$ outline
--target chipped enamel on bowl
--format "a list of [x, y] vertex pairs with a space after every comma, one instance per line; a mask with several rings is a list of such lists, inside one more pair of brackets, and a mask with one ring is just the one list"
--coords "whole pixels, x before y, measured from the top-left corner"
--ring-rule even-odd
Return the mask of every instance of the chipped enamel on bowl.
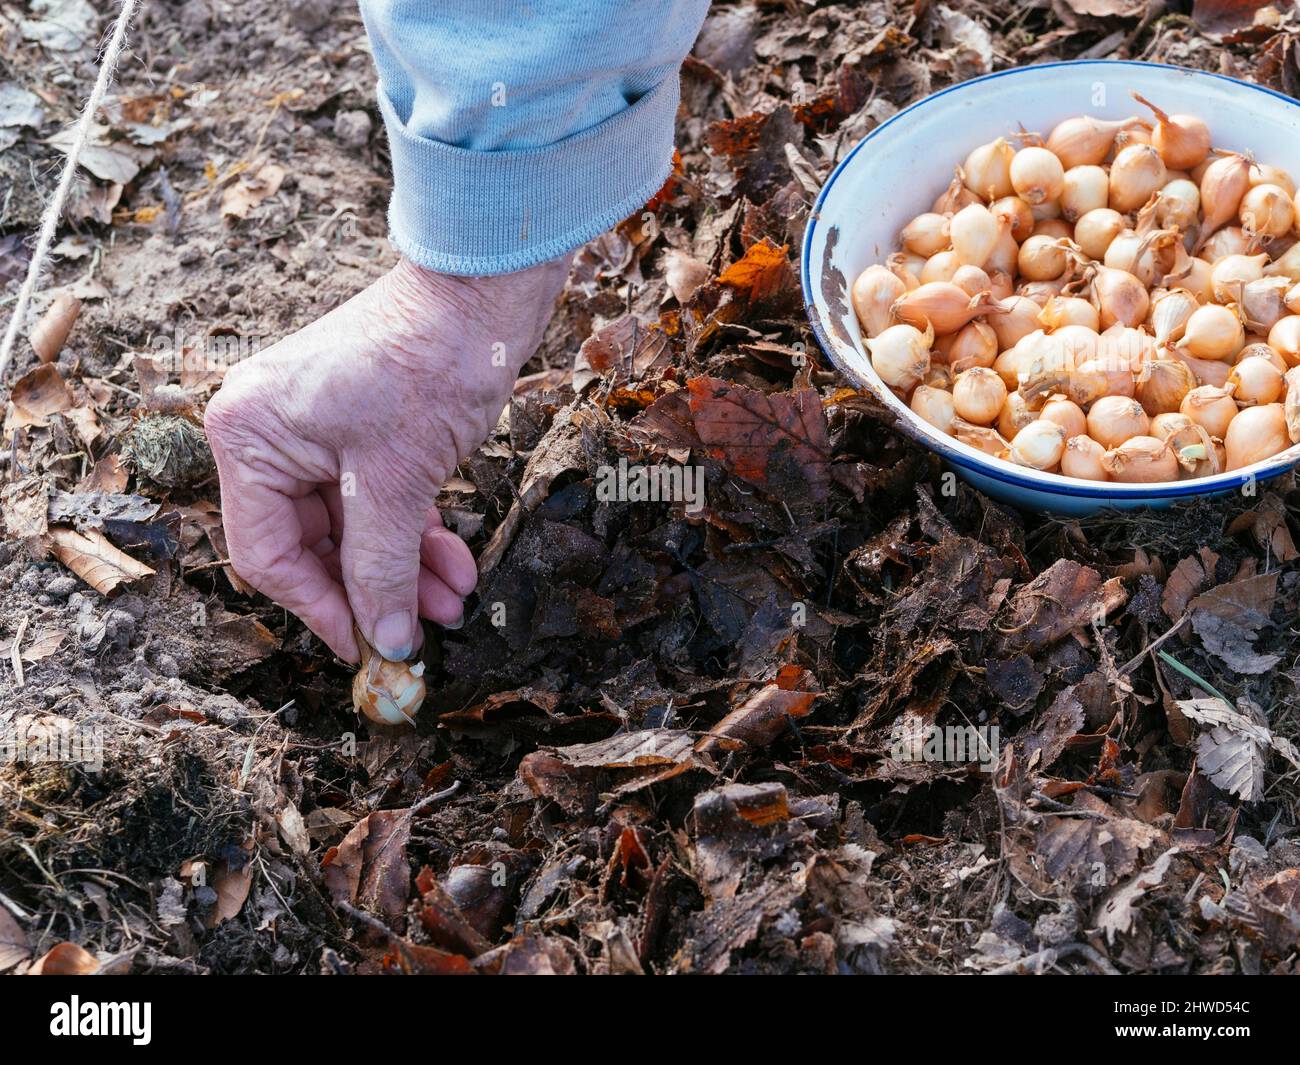
[[866, 266], [883, 262], [898, 246], [897, 235], [908, 220], [927, 210], [951, 181], [952, 171], [974, 147], [1025, 128], [1046, 135], [1060, 120], [1082, 113], [1112, 120], [1146, 112], [1129, 95], [1134, 89], [1170, 113], [1194, 113], [1208, 121], [1216, 147], [1254, 152], [1259, 159], [1300, 176], [1300, 103], [1267, 89], [1213, 74], [1162, 65], [1115, 61], [1081, 61], [1047, 64], [999, 72], [950, 87], [903, 110], [868, 134], [837, 166], [822, 189], [805, 232], [801, 271], [805, 302], [815, 335], [832, 362], [855, 388], [871, 391], [899, 415], [898, 427], [943, 457], [964, 479], [992, 497], [1027, 509], [1079, 516], [1106, 507], [1162, 507], [1191, 496], [1224, 494], [1289, 471], [1300, 458], [1300, 445], [1241, 470], [1194, 480], [1148, 484], [1121, 484], [1076, 480], [999, 461], [937, 430], [914, 414], [874, 373], [849, 299], [848, 286]]

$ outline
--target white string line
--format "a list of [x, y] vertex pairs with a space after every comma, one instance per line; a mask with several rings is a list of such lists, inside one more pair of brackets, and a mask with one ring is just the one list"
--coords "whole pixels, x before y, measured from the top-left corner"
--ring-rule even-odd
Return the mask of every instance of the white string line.
[[140, 0], [124, 0], [111, 37], [102, 57], [98, 76], [75, 131], [74, 139], [68, 150], [65, 165], [55, 192], [43, 215], [37, 243], [22, 287], [19, 292], [0, 350], [0, 383], [8, 369], [19, 331], [47, 258], [73, 180], [80, 156], [88, 142], [96, 113], [102, 103], [117, 67], [125, 41], [128, 25]]

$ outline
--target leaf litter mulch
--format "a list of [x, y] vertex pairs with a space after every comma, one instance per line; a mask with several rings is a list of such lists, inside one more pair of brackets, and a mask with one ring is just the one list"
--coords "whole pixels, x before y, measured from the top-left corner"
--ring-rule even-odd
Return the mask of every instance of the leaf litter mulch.
[[[651, 207], [581, 250], [554, 322], [490, 440], [458, 470], [439, 503], [480, 559], [482, 578], [463, 629], [427, 640], [430, 694], [414, 732], [381, 732], [352, 713], [347, 669], [228, 569], [211, 459], [195, 419], [221, 379], [211, 352], [243, 354], [305, 323], [385, 270], [386, 158], [359, 18], [342, 2], [148, 4], [62, 230], [47, 300], [81, 308], [57, 361], [21, 357], [4, 428], [0, 604], [3, 722], [52, 747], [69, 736], [96, 737], [102, 765], [38, 759], [0, 765], [0, 970], [59, 972], [1294, 972], [1300, 938], [1298, 493], [1293, 478], [1219, 501], [1074, 521], [1016, 513], [957, 483], [817, 360], [795, 280], [798, 242], [817, 186], [855, 140], [903, 106], [946, 84], [1016, 63], [1080, 57], [1137, 57], [1217, 70], [1300, 93], [1296, 15], [1258, 4], [1063, 0], [1022, 4], [719, 4], [684, 70], [678, 168]], [[0, 277], [12, 293], [65, 130], [86, 92], [103, 16], [74, 1], [55, 23], [1, 14]], [[703, 472], [664, 503], [635, 471], [684, 464]], [[935, 737], [967, 743], [955, 758], [924, 757]], [[169, 374], [158, 353], [199, 354]]]

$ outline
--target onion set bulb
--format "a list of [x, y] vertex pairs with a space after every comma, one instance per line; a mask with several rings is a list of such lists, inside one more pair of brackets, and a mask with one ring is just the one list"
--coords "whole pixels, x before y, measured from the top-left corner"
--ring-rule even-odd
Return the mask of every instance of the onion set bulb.
[[379, 724], [414, 726], [414, 718], [426, 694], [425, 667], [422, 662], [412, 663], [385, 659], [357, 633], [357, 642], [361, 652], [361, 667], [354, 678], [352, 691], [355, 710]]
[[[1067, 478], [1098, 482], [1161, 483], [1242, 470], [1300, 446], [1300, 204], [1293, 175], [1242, 152], [1213, 149], [1212, 131], [1200, 115], [1170, 112], [1160, 103], [1134, 94], [1139, 113], [1111, 121], [1084, 115], [1062, 118], [1045, 138], [1020, 130], [975, 146], [932, 185], [898, 231], [898, 244], [883, 261], [858, 272], [848, 293], [875, 376], [925, 425], [995, 459]], [[405, 691], [421, 679], [412, 670], [393, 681]]]

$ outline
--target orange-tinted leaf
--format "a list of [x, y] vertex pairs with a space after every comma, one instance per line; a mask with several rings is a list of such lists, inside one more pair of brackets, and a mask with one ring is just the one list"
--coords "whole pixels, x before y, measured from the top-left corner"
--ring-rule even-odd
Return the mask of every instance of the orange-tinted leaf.
[[788, 245], [777, 246], [765, 238], [749, 247], [741, 259], [729, 266], [719, 277], [719, 283], [733, 288], [753, 302], [773, 297], [780, 292], [791, 275], [787, 257]]
[[740, 706], [730, 712], [697, 743], [696, 750], [705, 753], [721, 750], [733, 750], [766, 745], [778, 737], [788, 726], [789, 720], [806, 717], [819, 693], [813, 690], [816, 682], [809, 671], [794, 665], [785, 665], [779, 672], [777, 678], [752, 695]]

